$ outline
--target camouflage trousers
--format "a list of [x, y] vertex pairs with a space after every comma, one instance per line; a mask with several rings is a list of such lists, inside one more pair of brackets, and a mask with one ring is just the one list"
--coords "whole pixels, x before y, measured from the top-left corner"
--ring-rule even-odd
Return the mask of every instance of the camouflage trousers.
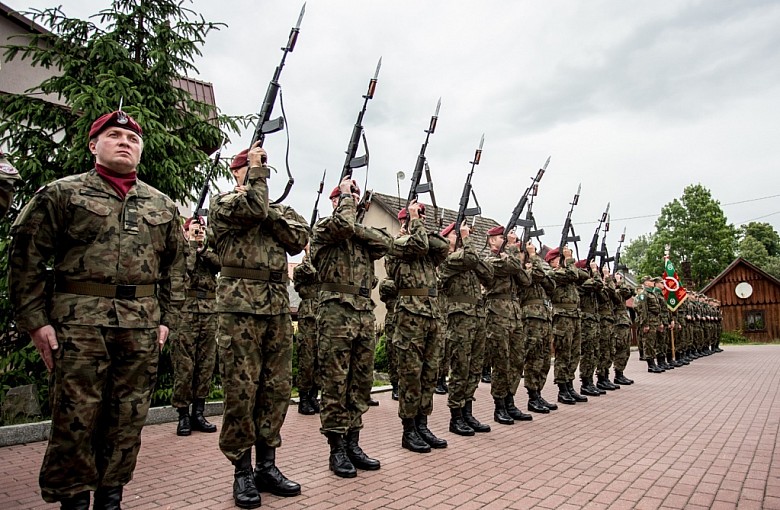
[[602, 318], [600, 322], [599, 353], [597, 364], [597, 368], [600, 372], [607, 371], [612, 365], [615, 352], [615, 343], [614, 332], [613, 332], [615, 325], [614, 321]]
[[524, 385], [527, 389], [541, 391], [544, 387], [551, 364], [551, 341], [552, 329], [551, 322], [546, 320], [527, 317], [524, 322], [525, 340]]
[[48, 502], [56, 502], [81, 492], [104, 487], [124, 486], [131, 480], [141, 443], [140, 435], [146, 419], [156, 379], [159, 356], [156, 328], [136, 329], [103, 328], [98, 326], [54, 325], [60, 348], [54, 351], [54, 367], [50, 377], [51, 430], [39, 477], [42, 498]]
[[385, 319], [385, 347], [388, 363], [388, 374], [391, 384], [398, 386], [398, 366], [396, 349], [393, 340], [395, 329], [395, 314], [388, 312]]
[[[452, 352], [452, 347], [450, 344], [446, 334], [443, 334], [442, 346], [441, 349], [440, 362], [437, 378], [447, 377], [450, 372], [450, 363]], [[441, 330], [446, 331], [447, 327], [447, 320], [443, 318], [441, 325]]]
[[206, 399], [209, 395], [212, 376], [216, 365], [216, 343], [217, 315], [213, 313], [195, 313], [187, 311], [182, 311], [179, 331], [172, 343], [172, 361], [174, 372], [173, 390], [171, 403], [174, 408], [185, 408], [196, 399]]
[[318, 348], [316, 318], [312, 317], [303, 317], [298, 319], [297, 351], [298, 359], [297, 385], [299, 393], [308, 392], [319, 386], [319, 375]]
[[273, 448], [279, 447], [282, 441], [280, 433], [289, 406], [292, 382], [292, 324], [289, 314], [267, 315], [220, 312], [218, 316], [218, 330], [217, 339], [220, 368], [224, 393], [224, 405], [223, 422], [219, 439], [220, 449], [230, 462], [235, 462], [255, 444], [264, 444]]
[[450, 348], [450, 374], [448, 398], [448, 408], [463, 408], [466, 402], [474, 400], [474, 395], [480, 380], [483, 363], [485, 344], [484, 324], [481, 318], [460, 313], [453, 313], [448, 315], [446, 341]]
[[573, 380], [576, 369], [580, 362], [581, 350], [581, 330], [580, 319], [577, 317], [571, 317], [555, 314], [553, 321], [553, 330], [555, 357], [554, 374], [554, 382], [557, 384], [566, 383]]
[[332, 432], [344, 434], [351, 430], [359, 430], [363, 427], [362, 416], [368, 409], [368, 403], [373, 382], [373, 370], [375, 346], [375, 316], [373, 311], [356, 311], [351, 306], [332, 300], [319, 305], [317, 315], [317, 332], [320, 373], [322, 388], [321, 433]]
[[655, 359], [657, 353], [656, 348], [656, 333], [655, 326], [649, 326], [649, 329], [646, 333], [643, 326], [639, 325], [637, 329], [637, 334], [643, 346], [643, 352], [646, 360]]
[[656, 332], [655, 345], [656, 355], [665, 355], [669, 352], [670, 348], [671, 341], [669, 335], [669, 329], [667, 325], [662, 332]]
[[600, 323], [594, 316], [585, 316], [581, 321], [582, 336], [580, 366], [579, 367], [580, 378], [591, 378], [595, 372], [598, 360], [599, 352]]
[[399, 375], [399, 403], [398, 414], [400, 418], [413, 418], [419, 415], [429, 416], [433, 410], [433, 393], [439, 368], [444, 334], [441, 320], [414, 314], [400, 308], [396, 313], [396, 327], [394, 341], [397, 355]]
[[489, 311], [487, 316], [485, 329], [486, 333], [486, 358], [489, 358], [492, 365], [491, 395], [495, 398], [503, 399], [510, 393], [514, 394], [519, 384], [524, 368], [525, 345], [521, 320], [514, 319], [497, 315]]
[[630, 325], [626, 324], [616, 324], [613, 329], [615, 342], [614, 369], [617, 371], [623, 372], [627, 365], [630, 355], [631, 331]]

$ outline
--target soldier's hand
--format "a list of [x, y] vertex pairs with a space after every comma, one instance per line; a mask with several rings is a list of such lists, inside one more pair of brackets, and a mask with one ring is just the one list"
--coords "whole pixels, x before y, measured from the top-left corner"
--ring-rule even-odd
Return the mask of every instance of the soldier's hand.
[[573, 254], [571, 248], [567, 247], [569, 246], [564, 246], [563, 251], [563, 255], [565, 260], [571, 259]]
[[518, 239], [514, 229], [507, 234], [507, 244], [511, 244], [512, 245], [516, 244]]
[[419, 219], [420, 217], [420, 212], [421, 204], [417, 203], [417, 199], [413, 199], [409, 205], [408, 212], [410, 220]]
[[247, 156], [250, 168], [255, 167], [259, 167], [263, 165], [267, 160], [267, 153], [260, 145], [261, 142], [258, 140], [252, 147], [248, 153]]
[[462, 223], [459, 230], [461, 238], [461, 239], [465, 240], [470, 234], [470, 229], [467, 223]]
[[158, 325], [158, 344], [161, 351], [166, 342], [169, 335], [169, 328], [164, 325]]
[[351, 194], [352, 192], [352, 180], [351, 176], [347, 175], [339, 184], [339, 188], [341, 193], [344, 194]]
[[531, 256], [535, 255], [537, 253], [536, 248], [532, 241], [528, 241], [525, 246], [527, 253]]
[[590, 264], [590, 268], [594, 275], [598, 270], [598, 265], [595, 261], [591, 261]]
[[52, 352], [59, 348], [54, 328], [50, 325], [46, 325], [29, 332], [31, 338], [36, 348], [39, 352], [49, 372], [53, 371], [53, 356]]

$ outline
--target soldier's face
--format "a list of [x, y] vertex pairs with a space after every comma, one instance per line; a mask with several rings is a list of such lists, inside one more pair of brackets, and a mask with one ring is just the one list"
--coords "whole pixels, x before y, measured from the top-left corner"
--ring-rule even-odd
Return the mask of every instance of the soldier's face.
[[109, 127], [89, 142], [89, 149], [96, 159], [97, 163], [117, 173], [128, 173], [136, 170], [143, 150], [143, 142], [140, 136], [131, 131], [116, 127]]

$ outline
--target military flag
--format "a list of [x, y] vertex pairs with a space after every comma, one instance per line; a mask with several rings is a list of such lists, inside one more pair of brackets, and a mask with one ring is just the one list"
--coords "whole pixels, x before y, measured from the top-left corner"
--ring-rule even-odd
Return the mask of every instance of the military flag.
[[680, 280], [676, 270], [672, 262], [669, 257], [670, 246], [666, 244], [664, 256], [664, 270], [661, 276], [663, 280], [663, 294], [666, 304], [670, 311], [674, 312], [684, 301], [687, 297], [687, 292]]

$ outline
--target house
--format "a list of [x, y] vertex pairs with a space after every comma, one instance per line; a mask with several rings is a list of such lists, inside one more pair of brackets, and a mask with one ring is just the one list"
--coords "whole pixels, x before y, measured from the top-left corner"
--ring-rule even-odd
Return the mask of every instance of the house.
[[723, 317], [723, 331], [741, 331], [750, 341], [769, 342], [780, 338], [780, 280], [767, 273], [745, 259], [738, 257], [705, 287], [700, 292], [719, 301]]

